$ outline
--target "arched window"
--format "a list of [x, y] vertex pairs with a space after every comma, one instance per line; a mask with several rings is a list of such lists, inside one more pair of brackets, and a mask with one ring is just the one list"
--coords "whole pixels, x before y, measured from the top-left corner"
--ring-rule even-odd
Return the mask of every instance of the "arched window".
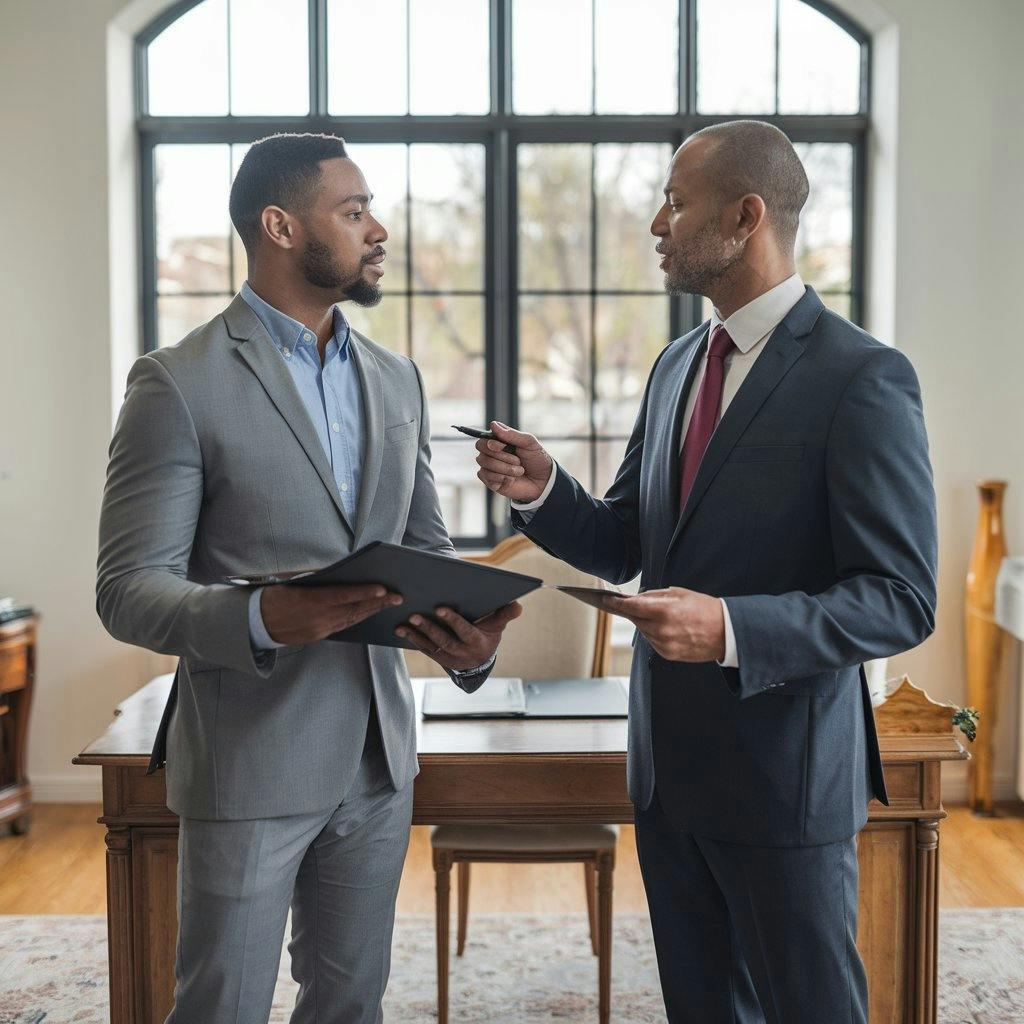
[[376, 196], [375, 211], [390, 233], [384, 302], [370, 311], [344, 306], [353, 324], [380, 343], [415, 357], [429, 391], [435, 471], [449, 529], [462, 546], [493, 544], [507, 529], [506, 503], [488, 495], [475, 476], [472, 450], [448, 425], [502, 419], [536, 433], [563, 464], [595, 493], [603, 493], [618, 466], [651, 363], [661, 347], [705, 318], [700, 299], [665, 297], [649, 231], [672, 150], [693, 130], [734, 116], [757, 116], [777, 124], [795, 141], [813, 185], [798, 241], [799, 270], [833, 308], [857, 321], [863, 304], [863, 211], [870, 49], [866, 35], [827, 3], [816, 0], [299, 0], [191, 0], [174, 5], [137, 38], [137, 61], [143, 245], [144, 338], [147, 348], [173, 343], [221, 310], [245, 277], [245, 256], [226, 212], [231, 178], [249, 142], [278, 131], [322, 131], [343, 135]]

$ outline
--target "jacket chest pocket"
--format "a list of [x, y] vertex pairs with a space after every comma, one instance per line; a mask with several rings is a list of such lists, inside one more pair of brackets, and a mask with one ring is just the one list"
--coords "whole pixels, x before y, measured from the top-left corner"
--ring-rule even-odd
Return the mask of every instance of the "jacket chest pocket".
[[409, 421], [393, 425], [385, 429], [385, 443], [388, 445], [400, 445], [416, 438], [419, 432], [418, 420], [414, 419]]

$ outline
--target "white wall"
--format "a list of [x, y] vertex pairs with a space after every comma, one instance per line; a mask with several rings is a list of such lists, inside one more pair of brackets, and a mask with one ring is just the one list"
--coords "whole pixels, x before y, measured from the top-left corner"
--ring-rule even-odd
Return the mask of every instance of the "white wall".
[[[154, 673], [153, 658], [107, 638], [92, 609], [96, 532], [112, 409], [120, 401], [126, 354], [135, 342], [132, 253], [132, 165], [126, 34], [162, 1], [128, 4], [123, 0], [0, 0], [0, 192], [5, 201], [5, 244], [0, 249], [0, 307], [5, 313], [0, 345], [0, 590], [37, 604], [43, 614], [38, 680], [30, 741], [30, 772], [39, 799], [94, 797], [100, 792], [94, 770], [70, 766], [70, 758], [105, 728], [115, 705]], [[1024, 381], [1024, 350], [1016, 307], [1024, 262], [1018, 248], [1024, 214], [1012, 191], [1024, 173], [1024, 143], [1018, 125], [1024, 87], [1013, 44], [1024, 33], [1024, 7], [1013, 0], [886, 0], [849, 0], [843, 5], [878, 35], [872, 242], [872, 325], [909, 353], [922, 378], [939, 496], [941, 544], [940, 609], [937, 633], [924, 646], [892, 662], [938, 699], [963, 702], [962, 592], [975, 518], [974, 479], [987, 474], [1011, 479], [1007, 520], [1012, 546], [1024, 552], [1024, 421], [1015, 395]], [[1013, 769], [1013, 711], [1007, 708], [996, 771], [1005, 787]], [[108, 113], [107, 73], [115, 89]]]

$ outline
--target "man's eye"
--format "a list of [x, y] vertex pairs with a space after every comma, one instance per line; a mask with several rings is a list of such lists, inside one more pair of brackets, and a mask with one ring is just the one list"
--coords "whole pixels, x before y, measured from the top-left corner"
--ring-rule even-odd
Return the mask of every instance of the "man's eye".
[[356, 219], [361, 219], [362, 214], [361, 210], [353, 213], [352, 212], [349, 216]]
[[680, 209], [683, 204], [679, 203], [674, 203], [670, 202], [669, 205], [670, 209], [674, 211]]

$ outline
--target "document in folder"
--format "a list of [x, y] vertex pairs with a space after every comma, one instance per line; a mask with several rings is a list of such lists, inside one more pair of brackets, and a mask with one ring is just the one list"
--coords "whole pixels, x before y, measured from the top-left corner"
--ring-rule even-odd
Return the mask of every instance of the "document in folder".
[[416, 613], [433, 617], [438, 606], [449, 606], [471, 622], [478, 621], [514, 600], [542, 586], [541, 579], [447, 556], [383, 542], [373, 542], [329, 566], [320, 569], [273, 575], [229, 577], [231, 583], [253, 586], [284, 582], [297, 586], [319, 586], [345, 584], [380, 584], [403, 597], [402, 605], [387, 608], [358, 624], [331, 636], [330, 640], [414, 649], [413, 644], [396, 636], [394, 630]]

